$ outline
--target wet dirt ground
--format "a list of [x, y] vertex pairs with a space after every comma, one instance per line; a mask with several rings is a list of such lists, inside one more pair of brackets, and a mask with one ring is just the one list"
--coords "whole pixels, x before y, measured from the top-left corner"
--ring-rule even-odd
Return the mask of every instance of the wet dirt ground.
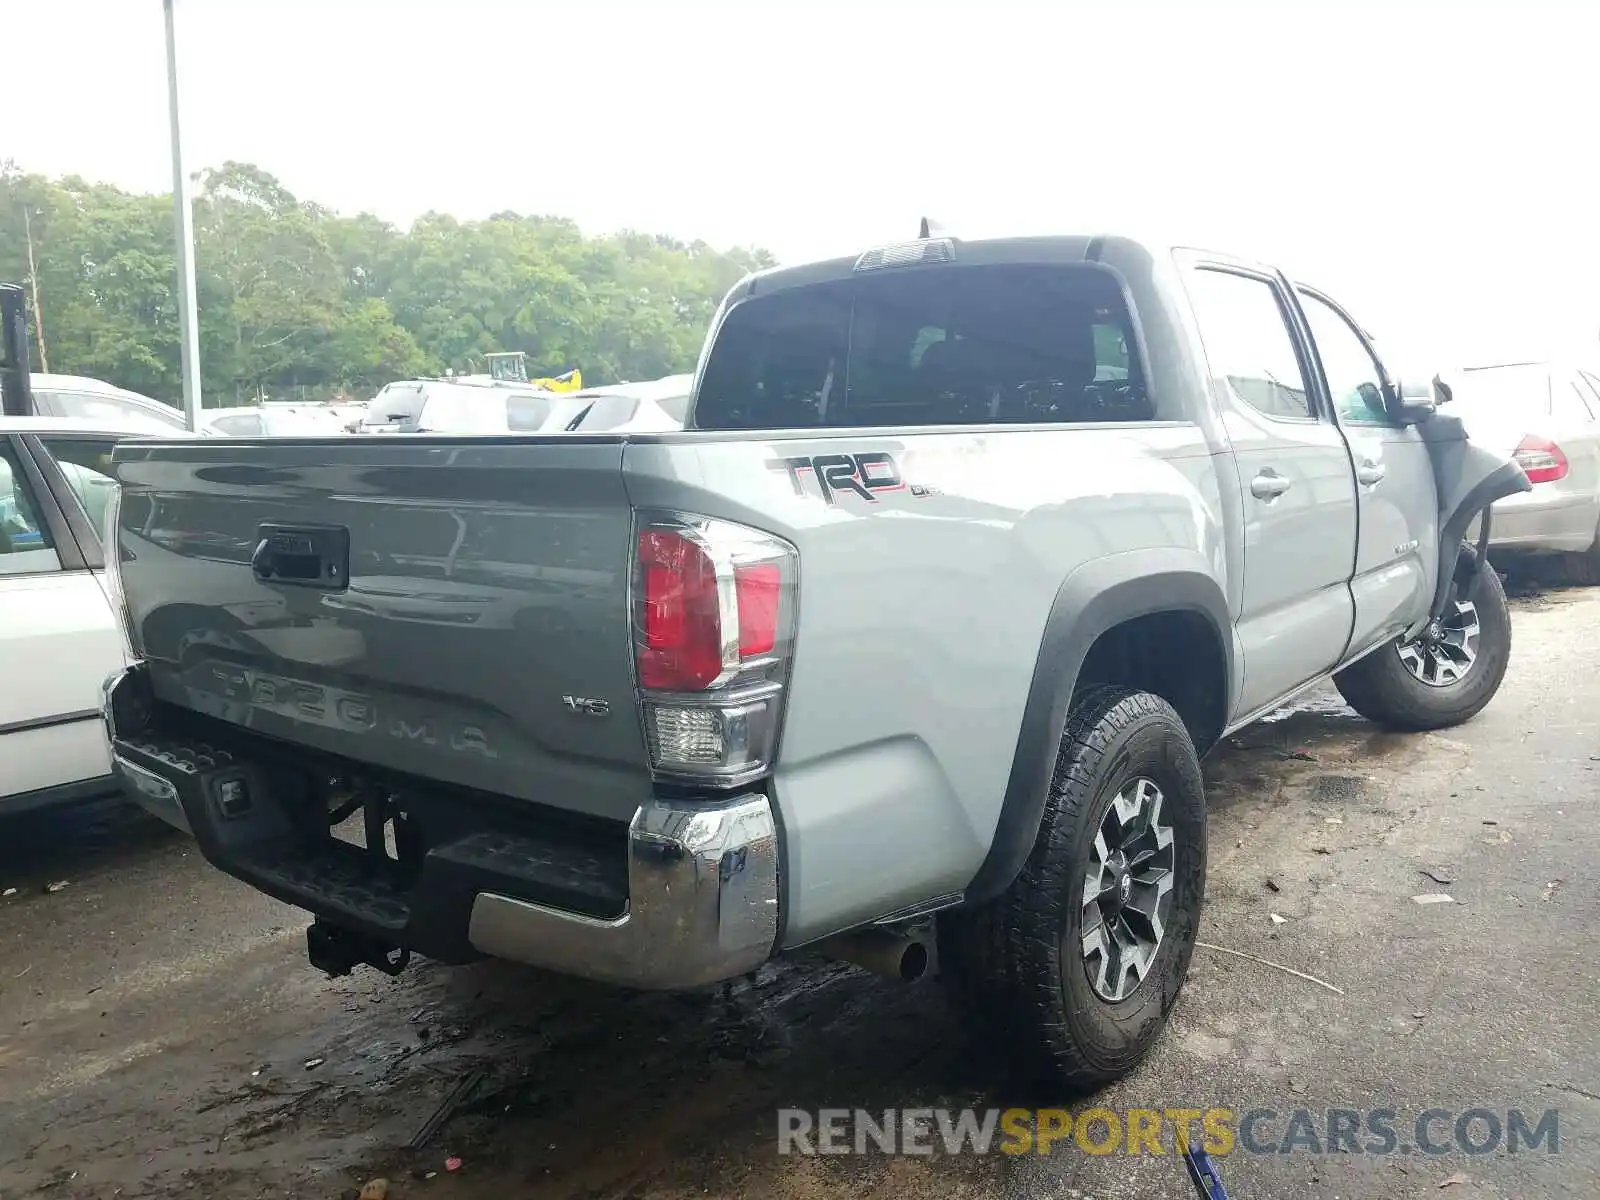
[[[631, 995], [494, 963], [453, 970], [420, 963], [396, 981], [368, 972], [330, 983], [304, 963], [302, 915], [214, 872], [184, 840], [118, 803], [0, 822], [0, 919], [0, 1197], [341, 1197], [381, 1174], [395, 1197], [789, 1197], [1191, 1197], [1194, 1193], [1173, 1156], [1088, 1156], [1066, 1142], [1047, 1156], [789, 1157], [776, 1154], [776, 1108], [1000, 1107], [1062, 1103], [1016, 1084], [955, 1026], [936, 986], [901, 987], [835, 964], [799, 962], [768, 966], [754, 980], [696, 995]], [[1600, 593], [1523, 587], [1516, 599], [1514, 665], [1497, 700], [1473, 723], [1438, 735], [1381, 733], [1326, 693], [1239, 734], [1207, 760], [1212, 852], [1202, 940], [1269, 959], [1339, 988], [1202, 948], [1160, 1046], [1130, 1079], [1086, 1102], [1110, 1107], [1273, 1109], [1281, 1116], [1258, 1141], [1280, 1138], [1292, 1110], [1395, 1108], [1402, 1126], [1424, 1108], [1559, 1111], [1559, 1151], [1482, 1154], [1231, 1153], [1218, 1162], [1234, 1197], [1571, 1197], [1600, 1195], [1600, 665]], [[474, 1070], [482, 1079], [470, 1101], [418, 1152], [403, 1148], [448, 1090]], [[1414, 904], [1423, 893], [1449, 893], [1452, 903]]]

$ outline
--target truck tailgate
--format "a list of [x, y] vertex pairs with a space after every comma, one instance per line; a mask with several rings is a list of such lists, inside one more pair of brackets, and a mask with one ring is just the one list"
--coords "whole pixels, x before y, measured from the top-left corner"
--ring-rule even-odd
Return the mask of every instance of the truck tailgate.
[[119, 447], [121, 574], [136, 650], [148, 660], [157, 697], [287, 741], [402, 772], [626, 821], [649, 794], [648, 758], [634, 710], [629, 609], [630, 521], [618, 441], [339, 438], [137, 445]]

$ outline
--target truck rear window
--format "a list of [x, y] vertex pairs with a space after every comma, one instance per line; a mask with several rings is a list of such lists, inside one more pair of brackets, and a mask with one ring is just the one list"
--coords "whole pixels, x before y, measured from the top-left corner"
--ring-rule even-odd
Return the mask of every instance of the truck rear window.
[[702, 429], [919, 426], [1151, 420], [1153, 415], [1133, 349], [1134, 339], [1120, 289], [1110, 274], [1090, 267], [1029, 265], [948, 266], [893, 269], [759, 294], [734, 306], [716, 334], [700, 386], [692, 425]]

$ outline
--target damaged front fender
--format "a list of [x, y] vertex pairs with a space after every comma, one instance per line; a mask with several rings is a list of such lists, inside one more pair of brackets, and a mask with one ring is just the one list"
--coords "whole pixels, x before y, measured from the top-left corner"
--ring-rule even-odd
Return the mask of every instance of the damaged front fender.
[[1493, 502], [1532, 488], [1523, 468], [1511, 458], [1472, 443], [1460, 418], [1441, 412], [1417, 426], [1430, 456], [1439, 506], [1439, 562], [1429, 620], [1438, 618], [1448, 604], [1457, 561], [1469, 526], [1480, 513], [1486, 516]]

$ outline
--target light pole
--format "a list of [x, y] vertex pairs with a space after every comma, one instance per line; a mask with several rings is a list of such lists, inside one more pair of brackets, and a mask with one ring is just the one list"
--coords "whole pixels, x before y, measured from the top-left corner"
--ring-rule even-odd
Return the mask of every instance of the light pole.
[[176, 254], [179, 277], [179, 302], [182, 380], [186, 424], [191, 432], [197, 429], [202, 401], [199, 356], [196, 272], [194, 258], [193, 212], [190, 181], [183, 162], [180, 122], [180, 95], [174, 10], [176, 0], [163, 0], [165, 21]]

